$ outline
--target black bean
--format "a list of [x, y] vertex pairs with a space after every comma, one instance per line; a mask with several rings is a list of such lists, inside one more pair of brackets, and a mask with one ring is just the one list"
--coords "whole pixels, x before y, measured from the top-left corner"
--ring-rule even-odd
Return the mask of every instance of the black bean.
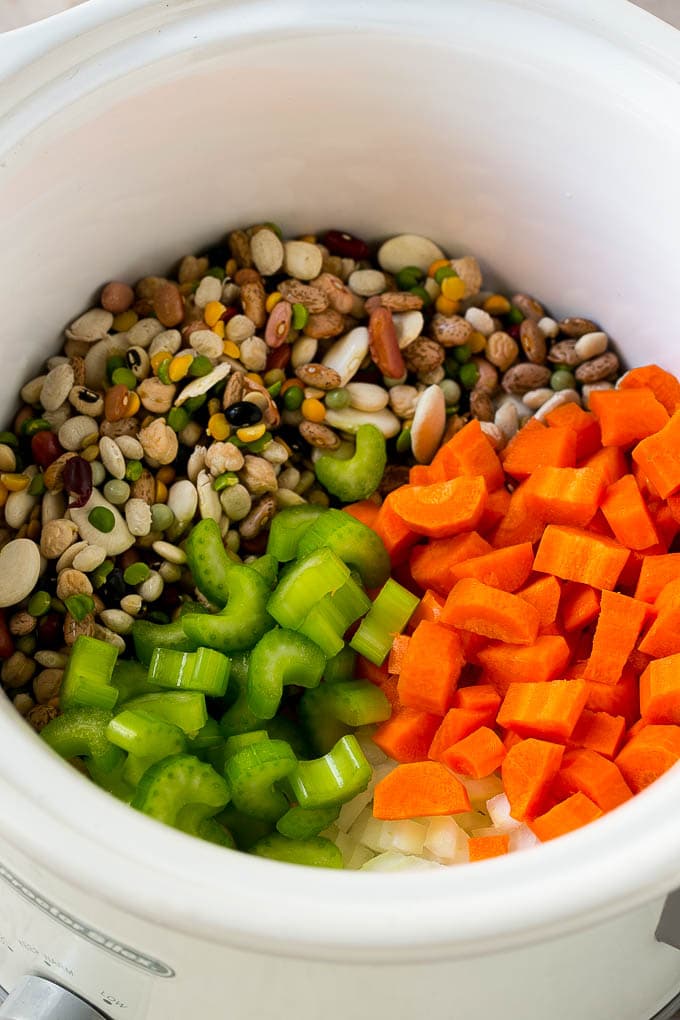
[[225, 410], [225, 416], [230, 425], [237, 427], [242, 427], [254, 425], [261, 421], [263, 413], [260, 407], [255, 403], [248, 401], [240, 401], [233, 404]]

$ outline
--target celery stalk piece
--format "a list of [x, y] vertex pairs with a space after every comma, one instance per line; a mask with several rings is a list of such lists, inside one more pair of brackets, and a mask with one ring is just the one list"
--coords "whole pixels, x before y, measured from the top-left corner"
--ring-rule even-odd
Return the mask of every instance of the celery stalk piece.
[[350, 572], [348, 567], [328, 548], [321, 548], [294, 562], [284, 571], [274, 592], [270, 597], [267, 607], [268, 611], [280, 625], [294, 630], [298, 628], [312, 608], [327, 594], [337, 591], [348, 579]]
[[106, 642], [81, 635], [73, 645], [64, 675], [60, 695], [60, 706], [63, 711], [80, 706], [89, 706], [108, 710], [112, 709], [118, 700], [119, 692], [110, 682], [118, 654], [118, 650]]
[[304, 840], [289, 839], [277, 832], [258, 840], [251, 848], [249, 852], [255, 855], [289, 863], [311, 866], [337, 868], [344, 868], [341, 851], [329, 840], [319, 836]]
[[389, 653], [395, 635], [402, 631], [418, 605], [419, 599], [398, 583], [390, 578], [382, 588], [351, 641], [351, 647], [370, 661], [377, 665], [381, 665]]
[[295, 798], [302, 808], [316, 808], [340, 805], [365, 789], [371, 778], [372, 770], [354, 736], [350, 734], [341, 738], [327, 754], [320, 758], [299, 762], [296, 769], [289, 777], [289, 784]]

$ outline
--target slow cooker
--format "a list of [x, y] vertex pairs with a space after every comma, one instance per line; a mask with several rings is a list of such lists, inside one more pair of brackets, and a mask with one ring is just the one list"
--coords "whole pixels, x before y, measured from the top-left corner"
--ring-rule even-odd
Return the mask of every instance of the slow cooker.
[[[680, 189], [680, 35], [623, 0], [333, 0], [92, 0], [76, 9], [0, 38], [0, 191], [2, 310], [0, 393], [9, 418], [18, 386], [59, 343], [59, 328], [106, 278], [134, 279], [183, 250], [195, 251], [237, 223], [276, 220], [295, 233], [329, 225], [376, 238], [404, 230], [432, 236], [452, 254], [476, 253], [490, 279], [536, 293], [556, 315], [575, 310], [602, 323], [631, 363], [654, 361], [680, 372], [676, 335]], [[147, 819], [95, 788], [47, 749], [3, 698], [0, 703], [0, 983], [8, 994], [0, 1015], [15, 1020], [169, 1020], [189, 1016], [238, 1020], [408, 1020], [423, 1015], [465, 1020], [647, 1020], [671, 1017], [680, 985], [680, 911], [671, 891], [680, 885], [680, 771], [674, 770], [625, 806], [575, 834], [503, 859], [409, 875], [329, 872], [274, 863], [202, 843]]]

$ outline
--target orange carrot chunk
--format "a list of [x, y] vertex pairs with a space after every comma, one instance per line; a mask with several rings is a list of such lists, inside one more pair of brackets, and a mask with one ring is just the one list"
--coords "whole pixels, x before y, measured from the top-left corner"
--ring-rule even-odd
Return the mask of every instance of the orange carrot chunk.
[[391, 493], [393, 509], [408, 528], [417, 533], [436, 538], [441, 538], [474, 529], [481, 517], [486, 500], [487, 490], [483, 477], [460, 476], [449, 481], [423, 486], [405, 485]]
[[438, 623], [422, 621], [411, 636], [403, 660], [398, 689], [400, 699], [403, 705], [442, 716], [451, 706], [456, 686], [464, 661], [460, 639], [455, 631]]
[[599, 589], [614, 589], [618, 579], [630, 555], [629, 551], [613, 540], [571, 527], [559, 525], [548, 525], [543, 533], [534, 562], [534, 569], [539, 572], [552, 574], [565, 580], [577, 581]]
[[389, 555], [393, 566], [398, 565], [406, 561], [410, 548], [419, 540], [420, 536], [406, 524], [403, 520], [395, 511], [393, 505], [393, 493], [389, 493], [385, 498], [373, 523], [372, 527], [381, 539]]
[[651, 389], [644, 388], [594, 391], [590, 394], [590, 408], [600, 424], [603, 446], [613, 446], [626, 447], [657, 432], [665, 426], [669, 419], [666, 409], [656, 398]]
[[638, 640], [649, 611], [645, 603], [616, 592], [605, 590], [602, 594], [600, 612], [593, 641], [593, 647], [584, 676], [585, 680], [614, 684], [620, 679], [624, 667]]
[[550, 575], [541, 577], [516, 592], [518, 596], [536, 608], [540, 617], [540, 627], [544, 628], [556, 622], [562, 589], [557, 579]]
[[431, 622], [436, 622], [440, 619], [444, 604], [444, 598], [440, 595], [428, 588], [421, 599], [419, 604], [409, 622], [409, 628], [413, 631], [422, 620], [427, 620]]
[[477, 526], [479, 532], [484, 535], [500, 524], [508, 512], [511, 500], [511, 495], [506, 488], [499, 488], [489, 493], [482, 516]]
[[414, 485], [428, 485], [439, 481], [443, 481], [447, 480], [447, 475], [441, 466], [425, 465], [416, 464], [409, 469], [409, 484]]
[[373, 741], [388, 756], [401, 763], [420, 761], [426, 758], [433, 738], [439, 726], [440, 720], [438, 716], [405, 707], [394, 711], [391, 718], [379, 725], [372, 737]]
[[680, 654], [675, 654], [651, 661], [640, 677], [640, 705], [642, 718], [648, 723], [680, 725]]
[[464, 577], [472, 577], [492, 587], [508, 592], [513, 592], [524, 584], [532, 570], [534, 557], [533, 546], [529, 541], [518, 545], [509, 546], [467, 559], [453, 566], [450, 573], [454, 584]]
[[491, 587], [473, 578], [463, 578], [453, 588], [446, 601], [441, 619], [442, 623], [467, 630], [486, 637], [511, 643], [532, 644], [536, 639], [540, 622], [538, 611], [516, 596]]
[[599, 424], [593, 414], [585, 411], [575, 403], [567, 403], [559, 406], [546, 415], [546, 423], [551, 427], [564, 427], [571, 428], [576, 434], [576, 452], [577, 462], [582, 460], [599, 450], [601, 446], [601, 432]]
[[440, 762], [422, 761], [413, 763], [401, 764], [376, 784], [373, 803], [373, 814], [375, 818], [386, 820], [408, 819], [426, 816], [450, 815], [469, 811], [471, 807], [468, 794], [462, 783]]
[[541, 466], [567, 467], [575, 467], [577, 435], [571, 428], [560, 427], [548, 428], [533, 417], [509, 442], [502, 454], [503, 465], [506, 472], [516, 478], [526, 478]]
[[454, 695], [454, 707], [468, 709], [489, 714], [489, 720], [494, 720], [502, 699], [491, 685], [483, 684], [476, 684], [468, 687], [459, 688]]
[[497, 716], [498, 724], [523, 736], [565, 743], [571, 735], [587, 701], [587, 690], [585, 682], [580, 680], [557, 680], [541, 683], [511, 683]]
[[626, 667], [622, 676], [618, 683], [613, 685], [594, 682], [587, 682], [587, 695], [586, 708], [594, 712], [607, 712], [612, 715], [622, 715], [629, 726], [637, 719], [640, 713], [639, 696], [639, 687], [636, 675]]
[[674, 414], [680, 407], [680, 381], [674, 376], [657, 365], [652, 364], [633, 369], [625, 374], [617, 384], [619, 390], [643, 387], [649, 388], [654, 394], [656, 398], [665, 408], [669, 415]]
[[586, 467], [574, 468], [559, 468], [546, 466], [539, 467], [527, 481], [526, 498], [529, 511], [545, 523], [566, 524], [577, 526], [585, 526], [592, 520], [604, 496], [605, 487], [601, 474], [595, 469]]
[[552, 792], [561, 800], [578, 791], [582, 792], [604, 812], [611, 810], [632, 797], [632, 793], [615, 763], [590, 749], [572, 749], [566, 751], [560, 769], [554, 783]]
[[[657, 617], [652, 623], [639, 645], [639, 651], [656, 659], [662, 659], [680, 652], [680, 602], [671, 607], [660, 609]], [[654, 605], [657, 609], [661, 594]]]
[[572, 582], [563, 585], [560, 608], [564, 629], [568, 632], [584, 628], [598, 616], [600, 607], [600, 593], [590, 586]]
[[426, 755], [430, 760], [441, 760], [442, 755], [448, 748], [462, 740], [481, 726], [492, 722], [495, 718], [495, 713], [490, 717], [488, 712], [473, 709], [459, 708], [451, 708], [441, 720], [438, 728], [434, 735]]
[[490, 441], [483, 431], [477, 419], [472, 419], [439, 449], [433, 460], [431, 467], [442, 467], [447, 478], [462, 476], [480, 476], [485, 479], [488, 490], [492, 491], [503, 486], [505, 479], [502, 465]]
[[645, 602], [651, 603], [655, 601], [665, 586], [680, 577], [680, 552], [658, 555], [644, 556], [635, 593], [635, 598]]
[[516, 645], [508, 643], [493, 643], [478, 652], [478, 661], [484, 668], [489, 681], [497, 690], [505, 692], [509, 683], [547, 682], [558, 678], [563, 674], [571, 654], [569, 646], [561, 635], [540, 635], [532, 645]]
[[492, 836], [482, 836], [470, 837], [468, 843], [469, 861], [473, 862], [490, 859], [507, 854], [509, 845], [509, 834], [500, 834]]
[[601, 817], [603, 813], [583, 792], [577, 792], [552, 808], [544, 814], [527, 822], [534, 833], [541, 841], [545, 842], [575, 830]]
[[614, 716], [605, 712], [594, 712], [585, 708], [578, 720], [568, 744], [570, 746], [586, 748], [597, 752], [606, 758], [613, 759], [617, 753], [623, 741], [626, 727], [626, 719], [620, 715]]
[[476, 532], [472, 531], [448, 538], [432, 540], [423, 545], [419, 545], [412, 549], [409, 562], [412, 576], [419, 586], [426, 589], [430, 587], [446, 597], [457, 579], [453, 577], [454, 568], [462, 561], [481, 556], [491, 550], [490, 544]]
[[642, 470], [661, 498], [665, 499], [680, 489], [680, 411], [676, 411], [665, 426], [657, 432], [640, 441], [633, 449], [632, 456], [635, 463]]
[[[491, 536], [492, 545], [497, 548], [519, 544], [527, 541], [533, 543], [539, 540], [544, 530], [544, 524], [541, 520], [530, 513], [527, 502], [526, 495], [527, 482], [524, 482], [512, 493], [504, 516]], [[478, 525], [481, 529], [482, 522]]]
[[635, 479], [632, 474], [626, 474], [609, 486], [602, 502], [602, 512], [617, 540], [627, 548], [639, 550], [648, 548], [658, 542], [659, 538], [653, 522]]
[[388, 659], [388, 670], [390, 674], [400, 674], [402, 670], [405, 656], [410, 640], [409, 636], [402, 634], [395, 635]]
[[372, 528], [380, 509], [377, 504], [368, 499], [343, 506], [343, 510], [351, 516], [363, 523]]
[[581, 466], [595, 470], [601, 477], [607, 487], [628, 472], [628, 465], [626, 457], [619, 447], [603, 447], [582, 462]]
[[481, 778], [491, 775], [502, 763], [506, 755], [505, 749], [502, 742], [493, 730], [485, 726], [481, 726], [466, 737], [449, 747], [439, 759], [456, 773], [475, 778]]
[[501, 766], [502, 783], [511, 808], [510, 815], [520, 822], [539, 814], [544, 799], [560, 767], [565, 748], [562, 745], [547, 741], [531, 738], [512, 744]]
[[623, 748], [615, 760], [626, 782], [634, 793], [640, 792], [672, 767], [680, 758], [680, 727], [673, 725], [645, 725]]

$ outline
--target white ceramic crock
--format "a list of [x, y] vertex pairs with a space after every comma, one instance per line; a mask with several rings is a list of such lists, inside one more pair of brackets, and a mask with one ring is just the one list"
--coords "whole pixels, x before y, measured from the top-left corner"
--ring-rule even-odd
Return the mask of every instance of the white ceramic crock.
[[[1, 394], [8, 417], [18, 385], [59, 342], [59, 330], [107, 278], [134, 278], [216, 238], [231, 226], [267, 218], [293, 232], [334, 225], [373, 237], [405, 229], [432, 235], [453, 254], [476, 253], [499, 282], [536, 293], [555, 312], [588, 314], [604, 324], [632, 362], [655, 360], [680, 371], [676, 334], [680, 195], [680, 36], [622, 0], [372, 0], [269, 2], [265, 0], [92, 0], [74, 11], [0, 39]], [[680, 773], [673, 772], [631, 803], [584, 830], [529, 852], [443, 872], [397, 876], [303, 870], [217, 849], [151, 822], [103, 794], [54, 757], [2, 701], [0, 709], [0, 984], [10, 988], [22, 973], [44, 974], [83, 995], [108, 1016], [141, 1020], [204, 1018], [307, 1020], [406, 1020], [428, 1014], [447, 1018], [522, 1020], [648, 1020], [680, 989], [680, 952], [654, 940], [665, 893], [680, 884]]]

